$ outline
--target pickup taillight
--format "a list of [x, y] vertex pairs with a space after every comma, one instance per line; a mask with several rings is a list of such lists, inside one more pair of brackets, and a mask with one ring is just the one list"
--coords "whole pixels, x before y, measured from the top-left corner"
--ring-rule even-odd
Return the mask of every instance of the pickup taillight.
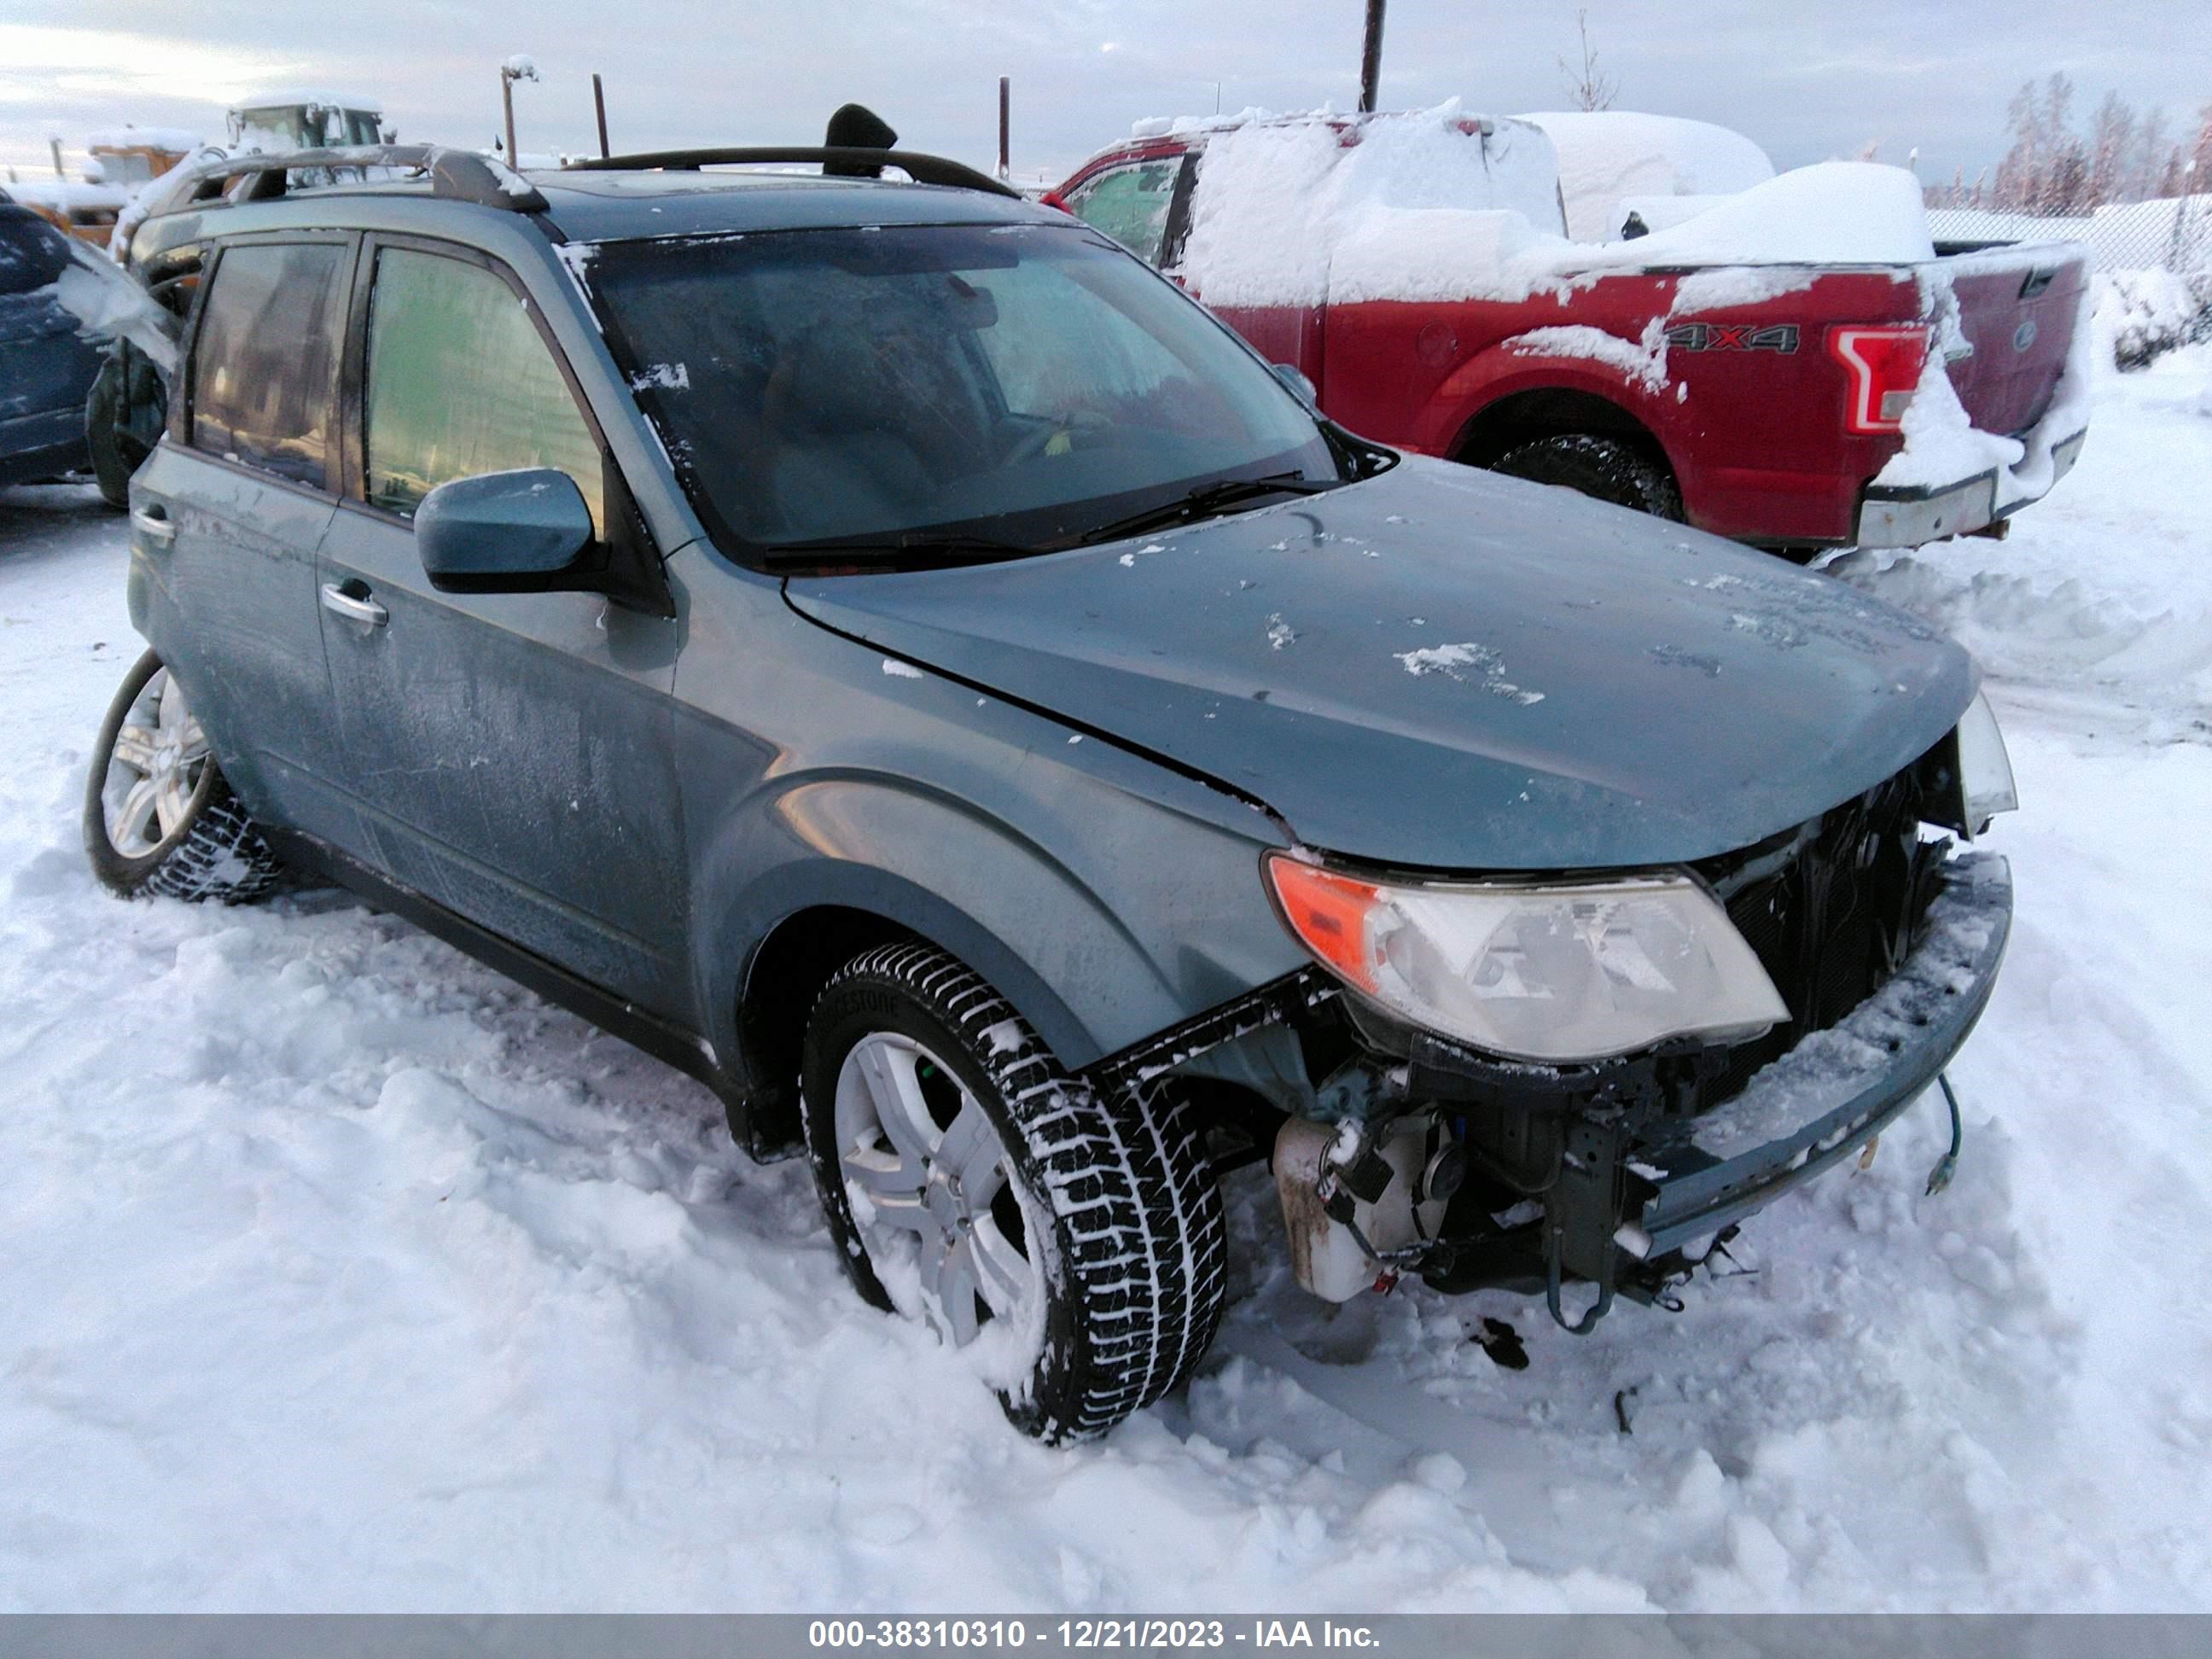
[[1846, 429], [1856, 434], [1894, 434], [1901, 429], [1901, 421], [1922, 374], [1932, 332], [1926, 325], [1837, 326], [1828, 335], [1829, 353], [1848, 371], [1850, 392], [1846, 410]]

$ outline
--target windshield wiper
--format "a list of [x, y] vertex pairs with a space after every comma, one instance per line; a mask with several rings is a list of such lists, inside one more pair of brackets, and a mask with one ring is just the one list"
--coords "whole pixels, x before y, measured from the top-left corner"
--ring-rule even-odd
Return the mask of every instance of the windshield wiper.
[[1308, 480], [1301, 469], [1259, 477], [1224, 479], [1195, 488], [1175, 501], [1146, 510], [1091, 529], [1080, 538], [1081, 544], [1089, 544], [1137, 535], [1152, 530], [1191, 522], [1263, 496], [1282, 494], [1305, 495], [1320, 493], [1334, 486], [1330, 483]]
[[1036, 547], [971, 534], [910, 532], [891, 538], [765, 547], [763, 559], [771, 565], [834, 566], [905, 562], [987, 562], [1030, 556], [1042, 550]]

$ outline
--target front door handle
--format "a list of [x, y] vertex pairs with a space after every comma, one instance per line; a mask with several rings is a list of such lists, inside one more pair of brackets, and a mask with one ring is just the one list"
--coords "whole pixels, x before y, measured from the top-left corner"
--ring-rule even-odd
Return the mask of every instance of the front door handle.
[[164, 508], [157, 502], [143, 508], [131, 508], [129, 516], [131, 528], [158, 546], [166, 547], [174, 541], [178, 527], [167, 516]]
[[383, 627], [388, 621], [388, 609], [369, 598], [366, 586], [356, 581], [345, 584], [325, 583], [320, 588], [321, 604], [325, 609], [370, 628]]

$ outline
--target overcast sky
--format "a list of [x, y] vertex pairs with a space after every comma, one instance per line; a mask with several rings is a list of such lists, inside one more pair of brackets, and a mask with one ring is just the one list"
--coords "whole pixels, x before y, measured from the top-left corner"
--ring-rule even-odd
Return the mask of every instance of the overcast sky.
[[[88, 132], [131, 120], [220, 132], [225, 104], [258, 89], [299, 83], [373, 95], [404, 138], [488, 144], [498, 126], [497, 64], [510, 52], [532, 55], [544, 79], [518, 88], [518, 124], [525, 151], [591, 144], [590, 72], [604, 75], [617, 149], [699, 143], [817, 142], [823, 117], [848, 98], [870, 103], [913, 145], [988, 164], [995, 151], [995, 77], [1012, 76], [1016, 171], [1055, 179], [1145, 115], [1212, 112], [1253, 105], [1285, 110], [1355, 102], [1364, 0], [561, 0], [482, 6], [424, 0], [0, 0], [0, 162], [42, 167], [50, 131], [78, 153]], [[1620, 79], [1617, 107], [1705, 118], [1749, 133], [1784, 167], [1880, 146], [1878, 159], [1902, 162], [1917, 145], [1923, 178], [1974, 172], [2002, 155], [2006, 101], [2022, 80], [2063, 69], [2078, 82], [2083, 115], [2108, 88], [2166, 111], [2171, 131], [2191, 131], [2212, 94], [2212, 3], [2197, 0], [1589, 0], [1589, 22], [1603, 66]], [[1575, 50], [1573, 0], [1390, 0], [1381, 101], [1401, 108], [1461, 96], [1470, 108], [1506, 112], [1562, 106], [1566, 91], [1557, 58]]]

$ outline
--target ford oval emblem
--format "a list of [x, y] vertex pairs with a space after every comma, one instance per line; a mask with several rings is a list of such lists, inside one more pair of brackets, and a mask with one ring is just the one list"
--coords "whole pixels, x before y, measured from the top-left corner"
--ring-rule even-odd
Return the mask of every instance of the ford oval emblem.
[[2033, 318], [2021, 321], [2015, 330], [2012, 337], [2013, 349], [2017, 352], [2024, 352], [2033, 344], [2038, 336], [2038, 325]]

